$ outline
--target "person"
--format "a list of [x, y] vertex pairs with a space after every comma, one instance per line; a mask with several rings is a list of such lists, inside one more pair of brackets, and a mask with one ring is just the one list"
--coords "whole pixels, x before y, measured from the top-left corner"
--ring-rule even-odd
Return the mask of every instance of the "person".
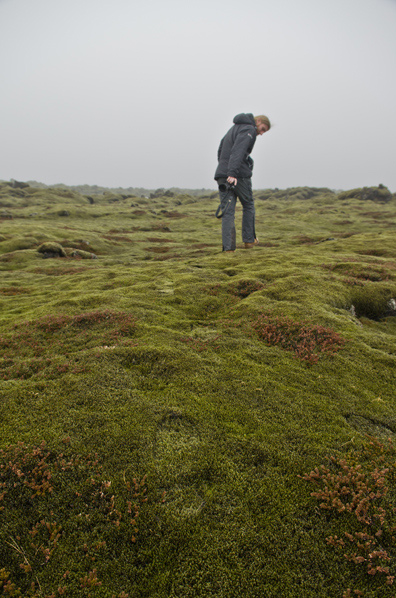
[[243, 210], [242, 223], [242, 240], [246, 249], [252, 248], [258, 242], [255, 231], [255, 211], [251, 180], [253, 168], [253, 161], [250, 155], [257, 137], [262, 135], [270, 129], [271, 125], [266, 115], [254, 116], [250, 113], [241, 113], [234, 117], [232, 126], [221, 141], [218, 150], [218, 165], [214, 177], [218, 184], [221, 205], [227, 205], [222, 214], [222, 236], [223, 252], [233, 252], [236, 248], [235, 211], [237, 197], [241, 202]]

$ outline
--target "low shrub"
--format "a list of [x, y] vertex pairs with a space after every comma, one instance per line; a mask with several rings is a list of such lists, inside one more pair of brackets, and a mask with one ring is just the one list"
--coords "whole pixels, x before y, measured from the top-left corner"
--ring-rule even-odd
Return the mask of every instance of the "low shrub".
[[[393, 500], [395, 490], [396, 452], [391, 442], [386, 445], [375, 439], [370, 439], [369, 443], [361, 450], [356, 450], [343, 458], [331, 457], [329, 466], [323, 465], [300, 477], [316, 486], [316, 490], [311, 492], [311, 496], [320, 502], [318, 506], [328, 514], [327, 521], [338, 525], [337, 530], [343, 529], [342, 533], [329, 535], [326, 539], [327, 544], [333, 546], [352, 566], [356, 566], [372, 578], [372, 584], [379, 593], [374, 595], [390, 596], [386, 589], [394, 584], [396, 572], [396, 512]], [[348, 588], [344, 594], [344, 598], [354, 595], [363, 596], [361, 590]]]
[[322, 326], [312, 325], [303, 321], [297, 321], [285, 316], [277, 316], [262, 314], [257, 320], [253, 322], [253, 327], [256, 331], [260, 339], [272, 346], [279, 346], [284, 349], [294, 352], [296, 357], [311, 364], [317, 363], [321, 354], [331, 355], [337, 352], [345, 345], [346, 341], [338, 334], [332, 330]]
[[0, 288], [0, 294], [2, 295], [9, 296], [13, 296], [22, 294], [26, 294], [30, 293], [30, 290], [26, 288], [13, 286], [9, 286], [11, 287], [4, 287]]

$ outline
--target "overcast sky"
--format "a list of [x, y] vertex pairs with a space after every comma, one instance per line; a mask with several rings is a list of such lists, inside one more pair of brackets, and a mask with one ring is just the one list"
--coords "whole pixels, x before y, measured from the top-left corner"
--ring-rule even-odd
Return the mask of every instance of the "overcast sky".
[[383, 184], [396, 191], [396, 0], [167, 0], [0, 0], [0, 179], [35, 180], [49, 184], [94, 184], [110, 187], [162, 187], [215, 188], [214, 176], [218, 144], [237, 113], [267, 114], [273, 124], [271, 131], [258, 138], [252, 156], [255, 161], [253, 188], [315, 186], [342, 189]]

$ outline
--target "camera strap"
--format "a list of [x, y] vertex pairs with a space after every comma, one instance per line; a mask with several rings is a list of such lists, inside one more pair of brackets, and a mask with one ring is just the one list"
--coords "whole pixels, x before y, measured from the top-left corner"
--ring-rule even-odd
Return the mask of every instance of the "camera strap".
[[221, 201], [219, 205], [215, 214], [216, 218], [220, 219], [225, 215], [229, 208], [232, 200], [235, 195], [235, 185], [226, 184], [225, 186], [226, 194]]

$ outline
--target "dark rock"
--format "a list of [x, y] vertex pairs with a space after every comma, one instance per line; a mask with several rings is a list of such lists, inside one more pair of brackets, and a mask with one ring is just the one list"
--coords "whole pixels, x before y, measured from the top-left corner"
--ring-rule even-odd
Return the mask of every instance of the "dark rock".
[[81, 250], [77, 249], [71, 253], [71, 256], [74, 257], [81, 259], [97, 259], [97, 255], [96, 254]]
[[388, 301], [387, 305], [387, 309], [385, 312], [385, 316], [396, 316], [396, 300], [393, 298], [392, 298]]
[[333, 241], [336, 239], [332, 237], [328, 237], [330, 238], [323, 239], [317, 242], [317, 244], [318, 244], [329, 241]]

